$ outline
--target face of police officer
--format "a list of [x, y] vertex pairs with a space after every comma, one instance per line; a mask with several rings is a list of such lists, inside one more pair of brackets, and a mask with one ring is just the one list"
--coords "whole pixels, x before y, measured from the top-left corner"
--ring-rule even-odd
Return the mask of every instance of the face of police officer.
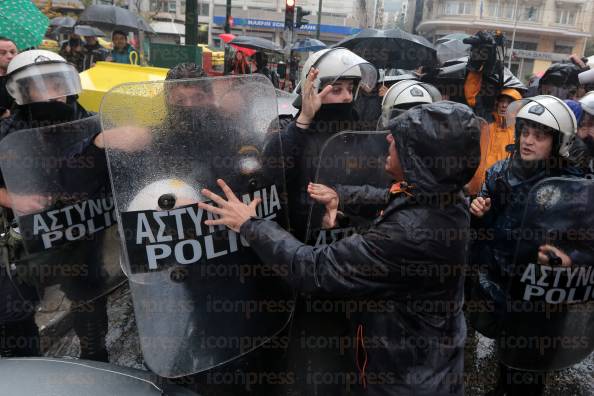
[[211, 104], [210, 94], [202, 89], [203, 88], [195, 85], [189, 85], [177, 84], [173, 87], [171, 87], [168, 97], [168, 101], [170, 105], [178, 107], [188, 107], [186, 108], [206, 106]]
[[544, 160], [550, 158], [552, 154], [553, 142], [553, 135], [549, 132], [531, 125], [525, 124], [520, 133], [520, 155], [522, 160], [527, 161], [531, 161]]
[[18, 54], [18, 50], [13, 42], [4, 40], [0, 42], [0, 75], [4, 75], [11, 60]]
[[385, 171], [396, 181], [404, 181], [404, 175], [399, 158], [396, 147], [396, 143], [395, 139], [391, 133], [386, 135], [386, 139], [389, 145], [388, 151], [388, 155], [385, 166]]
[[52, 98], [51, 101], [57, 101], [65, 103], [67, 102], [66, 96], [59, 96], [64, 94], [65, 90], [64, 86], [64, 82], [62, 78], [56, 77], [52, 78], [50, 77], [45, 80], [45, 90], [30, 89], [29, 94], [30, 98], [30, 102], [34, 103], [39, 102], [45, 102], [49, 100], [46, 98]]
[[322, 99], [322, 104], [330, 104], [351, 103], [353, 99], [354, 82], [351, 80], [336, 80], [332, 85], [332, 89], [327, 96]]

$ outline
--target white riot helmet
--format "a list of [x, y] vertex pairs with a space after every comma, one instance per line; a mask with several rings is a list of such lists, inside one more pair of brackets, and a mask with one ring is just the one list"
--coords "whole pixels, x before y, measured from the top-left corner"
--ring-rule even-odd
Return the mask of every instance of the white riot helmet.
[[594, 91], [590, 91], [583, 97], [579, 100], [579, 102], [584, 112], [588, 113], [589, 115], [594, 116]]
[[[570, 154], [570, 148], [575, 138], [577, 131], [577, 121], [573, 112], [564, 101], [554, 96], [546, 95], [540, 95], [533, 97], [524, 99], [513, 102], [509, 105], [506, 114], [507, 126], [515, 126], [521, 120], [538, 124], [557, 132], [557, 139], [554, 147], [560, 157], [567, 158]], [[520, 131], [516, 127], [516, 141], [519, 142], [518, 138]]]
[[319, 91], [323, 86], [341, 79], [351, 79], [358, 82], [358, 87], [363, 89], [368, 92], [374, 89], [377, 81], [377, 70], [372, 64], [345, 48], [339, 47], [322, 50], [316, 52], [309, 57], [304, 64], [301, 74], [297, 93], [300, 93], [303, 85], [309, 72], [312, 67], [319, 69], [319, 73], [315, 83]]
[[396, 83], [390, 87], [384, 96], [382, 102], [382, 114], [381, 119], [382, 125], [387, 126], [389, 120], [403, 112], [416, 105], [436, 102], [442, 100], [442, 96], [437, 88], [430, 84], [414, 80], [404, 80]]
[[11, 60], [7, 69], [8, 78], [6, 85], [7, 91], [15, 100], [18, 105], [24, 105], [37, 102], [43, 102], [62, 97], [77, 95], [82, 91], [79, 75], [75, 67], [70, 64], [61, 56], [53, 52], [45, 50], [31, 50], [19, 54]]

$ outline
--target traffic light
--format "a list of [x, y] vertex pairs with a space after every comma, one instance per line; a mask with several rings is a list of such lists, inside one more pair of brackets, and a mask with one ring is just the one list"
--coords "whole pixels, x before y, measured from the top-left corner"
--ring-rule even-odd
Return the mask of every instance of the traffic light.
[[304, 11], [302, 7], [298, 6], [296, 12], [296, 21], [295, 25], [297, 28], [301, 27], [301, 26], [309, 23], [309, 21], [305, 19], [303, 19], [305, 15], [306, 16], [311, 14], [311, 12], [309, 11]]
[[293, 30], [294, 19], [295, 13], [295, 0], [286, 0], [285, 17], [285, 29], [288, 29]]

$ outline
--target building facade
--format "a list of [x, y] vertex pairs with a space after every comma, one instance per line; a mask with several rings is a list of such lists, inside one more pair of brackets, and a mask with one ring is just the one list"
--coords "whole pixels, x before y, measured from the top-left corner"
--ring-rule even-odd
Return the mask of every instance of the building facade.
[[594, 31], [594, 1], [587, 0], [425, 0], [422, 5], [423, 9], [422, 18], [416, 28], [417, 32], [434, 41], [440, 37], [457, 32], [473, 34], [480, 30], [502, 31], [508, 40], [508, 47], [511, 43], [514, 30], [516, 31], [512, 56], [512, 72], [525, 81], [533, 74], [544, 71], [553, 63], [567, 60], [569, 55], [574, 54], [583, 55], [588, 40]]
[[[232, 0], [232, 11], [233, 25], [230, 33], [238, 35], [247, 35], [263, 37], [284, 45], [285, 38], [284, 33], [285, 0]], [[346, 36], [357, 32], [359, 27], [357, 19], [353, 16], [355, 0], [323, 0], [323, 4], [320, 39], [326, 43], [331, 44], [339, 41]], [[135, 8], [152, 19], [162, 21], [170, 20], [177, 24], [183, 24], [185, 19], [185, 0], [129, 0], [129, 8]], [[198, 0], [199, 23], [204, 30], [209, 32], [209, 44], [217, 46], [221, 43], [218, 35], [224, 32], [226, 9], [226, 0]], [[311, 13], [304, 18], [310, 22], [295, 31], [295, 39], [315, 36], [318, 15], [318, 0], [295, 0], [296, 5]]]

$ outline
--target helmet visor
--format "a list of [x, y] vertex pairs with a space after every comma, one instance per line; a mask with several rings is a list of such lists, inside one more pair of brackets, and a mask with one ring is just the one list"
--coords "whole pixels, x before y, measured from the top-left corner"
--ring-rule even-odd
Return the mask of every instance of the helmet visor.
[[508, 128], [515, 128], [517, 121], [517, 116], [519, 112], [524, 106], [533, 101], [528, 98], [524, 98], [526, 99], [517, 100], [510, 103], [507, 108], [505, 116], [506, 118], [506, 124]]
[[[348, 79], [359, 80], [358, 87], [370, 93], [375, 87], [378, 76], [377, 69], [369, 62], [352, 52], [343, 48], [335, 48], [322, 56], [314, 66], [330, 71], [330, 73], [326, 72], [322, 72], [322, 85], [326, 85], [326, 83], [333, 83], [338, 80], [343, 79]], [[324, 73], [327, 77], [324, 78]]]
[[80, 78], [77, 71], [72, 65], [65, 63], [47, 63], [33, 65], [16, 71], [9, 76], [6, 86], [8, 92], [15, 100], [18, 105], [24, 105], [37, 102], [43, 102], [55, 99], [79, 94], [82, 90], [81, 85]]

